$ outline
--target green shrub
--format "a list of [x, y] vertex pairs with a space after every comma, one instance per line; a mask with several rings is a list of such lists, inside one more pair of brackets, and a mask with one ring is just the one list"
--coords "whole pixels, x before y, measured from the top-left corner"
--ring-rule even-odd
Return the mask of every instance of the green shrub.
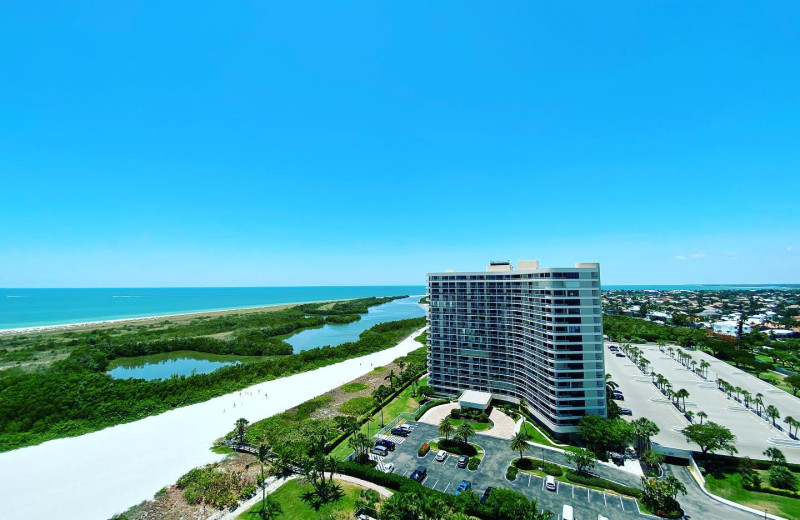
[[431, 449], [429, 444], [427, 443], [423, 443], [420, 447], [418, 451], [418, 456], [422, 457], [426, 455], [430, 450]]
[[563, 475], [564, 471], [562, 467], [556, 464], [548, 462], [543, 463], [540, 459], [526, 458], [522, 459], [516, 459], [511, 463], [520, 470], [540, 470], [552, 476], [559, 477]]
[[516, 479], [518, 473], [518, 469], [512, 465], [507, 470], [506, 474], [506, 478], [511, 481], [517, 480]]
[[792, 491], [794, 492], [796, 488], [797, 479], [793, 473], [786, 467], [778, 464], [775, 464], [769, 471], [769, 482], [771, 487]]
[[567, 479], [571, 482], [588, 486], [598, 487], [611, 490], [621, 494], [637, 498], [642, 497], [642, 490], [637, 488], [633, 488], [604, 479], [597, 477], [581, 475], [572, 470], [567, 470], [565, 474]]
[[339, 407], [340, 412], [346, 415], [351, 415], [360, 416], [372, 409], [374, 403], [372, 398], [367, 396], [356, 397], [349, 400]]
[[452, 439], [448, 439], [446, 440], [440, 440], [438, 444], [439, 449], [447, 451], [450, 453], [458, 455], [466, 455], [471, 457], [476, 456], [478, 452], [476, 447], [471, 444], [465, 444], [461, 442], [457, 442]]
[[342, 390], [347, 393], [353, 393], [370, 388], [366, 384], [359, 382], [352, 382], [342, 386]]
[[473, 471], [477, 470], [480, 464], [480, 460], [476, 457], [471, 457], [469, 460], [468, 465], [468, 469]]

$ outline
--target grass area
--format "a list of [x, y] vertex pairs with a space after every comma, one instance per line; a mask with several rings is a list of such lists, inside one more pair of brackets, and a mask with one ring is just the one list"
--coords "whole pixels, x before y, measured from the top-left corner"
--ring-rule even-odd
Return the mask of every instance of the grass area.
[[546, 446], [569, 451], [576, 451], [580, 448], [569, 445], [564, 446], [558, 445], [528, 421], [523, 424], [523, 430], [528, 436], [529, 440]]
[[370, 372], [375, 373], [381, 373], [386, 371], [386, 367], [384, 366], [380, 366], [376, 367]]
[[414, 339], [419, 342], [425, 346], [427, 346], [427, 331], [426, 331], [421, 334], [420, 335], [415, 337]]
[[466, 421], [458, 419], [454, 419], [450, 418], [455, 428], [466, 422], [472, 426], [476, 432], [486, 431], [493, 427], [493, 423], [486, 423], [471, 421]]
[[[409, 386], [384, 407], [383, 414], [385, 421], [388, 422], [404, 412], [414, 412], [419, 408], [419, 404], [417, 400], [411, 396], [412, 386]], [[381, 421], [381, 413], [379, 412], [372, 416], [371, 420], [363, 425], [360, 430], [364, 434], [371, 435], [380, 429]], [[340, 460], [350, 454], [352, 450], [348, 447], [346, 438], [342, 443], [337, 446], [330, 454]], [[427, 384], [427, 376], [419, 380], [419, 385], [423, 385]]]
[[358, 416], [362, 415], [369, 411], [374, 405], [373, 398], [366, 396], [362, 397], [355, 397], [350, 399], [339, 407], [339, 411], [344, 414]]
[[367, 384], [359, 382], [355, 382], [346, 384], [341, 387], [344, 392], [349, 393], [354, 393], [370, 388]]
[[[285, 483], [270, 495], [281, 505], [283, 513], [278, 518], [297, 520], [314, 520], [322, 518], [329, 518], [336, 513], [343, 512], [352, 515], [355, 511], [355, 503], [362, 487], [346, 482], [338, 482], [344, 492], [344, 497], [337, 502], [324, 505], [317, 511], [312, 508], [300, 498], [303, 493], [312, 489], [311, 484], [301, 484], [301, 480], [297, 479]], [[260, 502], [238, 517], [239, 519], [250, 520], [260, 519], [259, 513], [261, 506]]]
[[788, 518], [800, 518], [800, 499], [747, 490], [742, 487], [741, 477], [740, 473], [723, 473], [716, 476], [710, 474], [706, 475], [706, 489], [712, 493], [727, 499], [762, 511], [766, 509], [770, 513]]

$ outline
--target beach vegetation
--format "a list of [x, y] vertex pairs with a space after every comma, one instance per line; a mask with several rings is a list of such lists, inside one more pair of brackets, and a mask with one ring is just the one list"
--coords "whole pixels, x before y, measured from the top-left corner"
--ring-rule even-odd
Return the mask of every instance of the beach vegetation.
[[[279, 340], [278, 336], [316, 322], [317, 317], [308, 306], [295, 307], [275, 312], [228, 315], [206, 319], [197, 318], [187, 325], [169, 325], [156, 329], [136, 329], [133, 333], [103, 330], [70, 333], [70, 337], [78, 341], [65, 358], [34, 370], [12, 368], [0, 371], [0, 452], [35, 444], [51, 439], [79, 435], [113, 425], [132, 421], [236, 391], [260, 382], [277, 379], [389, 348], [425, 325], [425, 317], [381, 323], [361, 333], [358, 340], [333, 347], [319, 347], [293, 354], [266, 357], [261, 361], [229, 365], [207, 374], [176, 376], [164, 380], [115, 379], [106, 373], [110, 361], [118, 356], [132, 356], [152, 354], [154, 350], [194, 350], [226, 345], [220, 353], [251, 352], [268, 352], [260, 348]], [[360, 304], [365, 312], [369, 304], [385, 303], [385, 298], [370, 298], [360, 303], [342, 302], [336, 304], [328, 311], [349, 314]], [[247, 327], [259, 325], [262, 332], [238, 335], [237, 327]], [[200, 336], [233, 331], [232, 338], [224, 339]], [[262, 344], [253, 338], [265, 338]]]

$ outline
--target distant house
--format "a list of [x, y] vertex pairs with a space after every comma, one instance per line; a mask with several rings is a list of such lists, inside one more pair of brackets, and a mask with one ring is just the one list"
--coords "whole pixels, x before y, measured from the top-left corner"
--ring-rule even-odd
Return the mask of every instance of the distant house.
[[[739, 323], [736, 321], [720, 321], [712, 324], [712, 329], [714, 333], [716, 333], [731, 336], [738, 336], [738, 331]], [[742, 328], [742, 333], [746, 334], [750, 333], [753, 329], [748, 325], [744, 324]]]
[[701, 317], [712, 317], [717, 315], [721, 313], [719, 310], [711, 308], [707, 308], [700, 313], [696, 314]]

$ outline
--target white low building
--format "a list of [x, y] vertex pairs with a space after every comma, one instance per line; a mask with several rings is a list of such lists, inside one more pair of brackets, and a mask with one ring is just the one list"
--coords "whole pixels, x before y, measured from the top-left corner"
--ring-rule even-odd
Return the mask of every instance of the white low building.
[[[738, 335], [739, 323], [738, 321], [720, 321], [712, 324], [712, 328], [714, 333], [722, 334], [734, 337]], [[742, 329], [742, 334], [746, 334], [751, 333], [752, 329], [748, 324], [743, 324]]]

